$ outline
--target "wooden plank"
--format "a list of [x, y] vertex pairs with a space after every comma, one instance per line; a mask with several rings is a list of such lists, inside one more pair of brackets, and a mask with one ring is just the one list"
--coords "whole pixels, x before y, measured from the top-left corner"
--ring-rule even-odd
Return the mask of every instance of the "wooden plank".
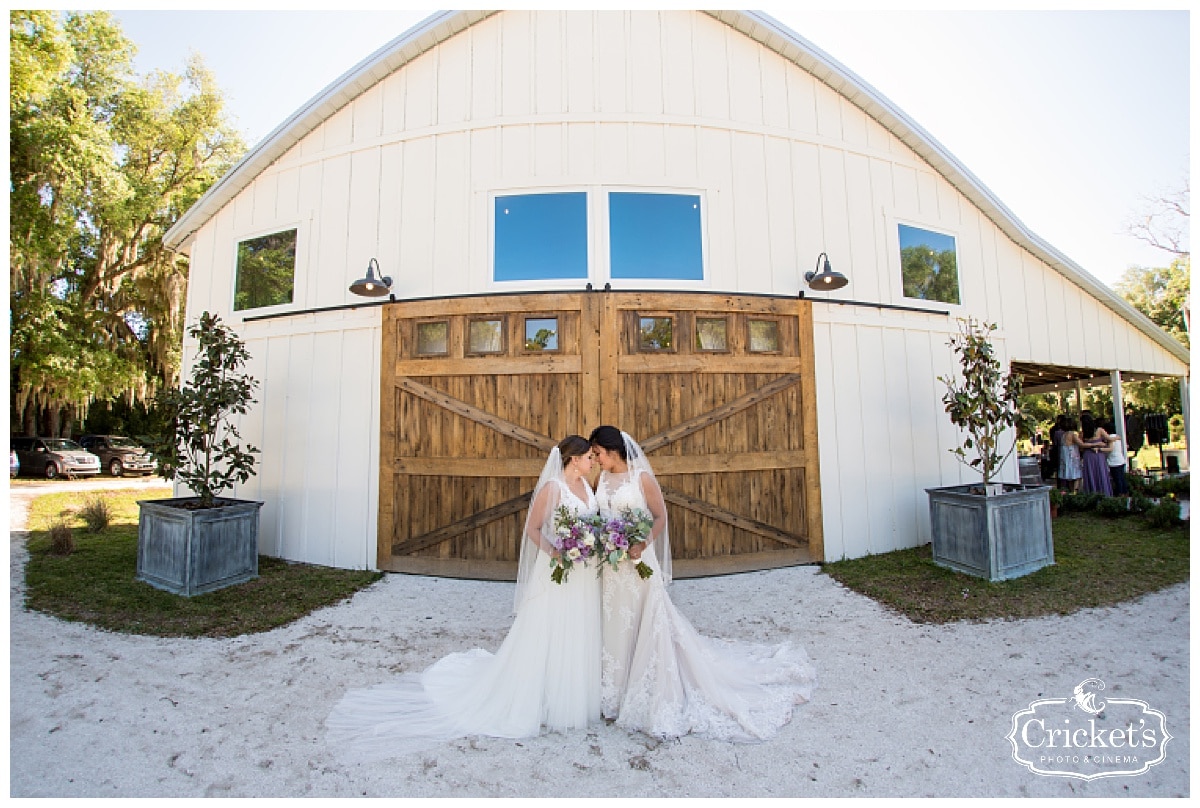
[[622, 321], [616, 303], [616, 295], [605, 293], [602, 297], [599, 362], [600, 424], [620, 424], [620, 396], [619, 361]]
[[426, 300], [409, 300], [394, 304], [405, 318], [442, 318], [459, 315], [492, 314], [531, 314], [535, 313], [578, 310], [580, 292], [559, 293], [481, 296], [442, 297]]
[[581, 369], [581, 361], [579, 356], [552, 354], [510, 357], [484, 356], [452, 359], [435, 357], [394, 361], [392, 366], [396, 376], [470, 376], [493, 375], [560, 374], [578, 374]]
[[595, 293], [581, 295], [579, 302], [580, 313], [576, 344], [581, 362], [580, 369], [580, 401], [581, 431], [586, 437], [590, 430], [602, 424], [601, 353], [601, 320], [603, 316], [602, 296]]
[[649, 453], [737, 413], [747, 409], [780, 392], [791, 387], [801, 380], [801, 376], [797, 374], [790, 374], [781, 377], [745, 395], [739, 397], [702, 415], [679, 424], [670, 429], [648, 438], [641, 444], [644, 450]]
[[556, 445], [557, 441], [505, 420], [412, 379], [401, 377], [394, 380], [392, 385], [387, 386], [401, 389], [452, 412], [495, 430], [510, 437], [548, 452]]
[[391, 471], [396, 474], [419, 476], [439, 476], [473, 478], [535, 478], [539, 476], [545, 462], [544, 457], [526, 458], [507, 458], [498, 463], [494, 455], [486, 459], [467, 457], [396, 457]]
[[[385, 305], [382, 310], [382, 334], [380, 404], [380, 457], [394, 456], [397, 438], [396, 427], [396, 394], [391, 371], [395, 361], [397, 344], [398, 310], [394, 305]], [[394, 500], [395, 480], [393, 472], [385, 463], [380, 463], [378, 495], [377, 555], [376, 566], [383, 570], [390, 557], [390, 548], [394, 538]]]
[[741, 515], [718, 506], [663, 487], [663, 496], [666, 501], [721, 522], [794, 547], [807, 549], [807, 544], [804, 538], [787, 532], [775, 527]]
[[[796, 369], [796, 358], [783, 356], [758, 356], [714, 354], [667, 354], [637, 353], [619, 357], [618, 372], [625, 374], [634, 373], [794, 373]], [[733, 344], [735, 335], [731, 333], [730, 340]]]
[[783, 297], [767, 297], [730, 294], [706, 294], [667, 292], [610, 292], [609, 296], [621, 310], [649, 310], [694, 311], [704, 313], [721, 313], [730, 312], [795, 316], [795, 299]]
[[805, 450], [794, 451], [780, 450], [765, 452], [721, 453], [706, 455], [691, 454], [678, 456], [663, 455], [650, 458], [656, 475], [660, 477], [679, 474], [712, 474], [807, 467], [810, 458]]
[[798, 306], [799, 367], [801, 378], [801, 421], [802, 444], [810, 461], [805, 466], [803, 502], [809, 548], [814, 561], [824, 561], [824, 541], [820, 478], [820, 456], [818, 442], [818, 432], [814, 343], [815, 335], [811, 301], [799, 300]]
[[499, 504], [472, 514], [464, 518], [426, 533], [392, 545], [391, 549], [392, 555], [404, 555], [414, 553], [442, 543], [462, 535], [487, 524], [518, 512], [527, 507], [532, 496], [532, 490]]

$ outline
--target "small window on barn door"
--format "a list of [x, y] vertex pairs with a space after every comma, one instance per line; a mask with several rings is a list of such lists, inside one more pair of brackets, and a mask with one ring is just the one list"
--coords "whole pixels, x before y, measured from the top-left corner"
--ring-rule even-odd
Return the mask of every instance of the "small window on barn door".
[[670, 316], [639, 316], [638, 321], [639, 326], [638, 341], [639, 351], [671, 351], [675, 350], [674, 335], [674, 318]]
[[505, 352], [504, 337], [504, 318], [487, 318], [485, 319], [470, 319], [468, 327], [468, 333], [467, 352], [471, 354], [499, 354]]
[[751, 319], [748, 322], [748, 348], [750, 353], [780, 353], [780, 345], [779, 324], [777, 320]]
[[238, 242], [234, 302], [234, 310], [238, 311], [293, 303], [297, 236], [296, 228]]
[[526, 318], [524, 322], [525, 326], [524, 337], [525, 342], [524, 349], [528, 352], [555, 352], [559, 350], [558, 336], [559, 332], [558, 317], [540, 317], [538, 318]]
[[416, 355], [421, 356], [444, 356], [449, 354], [449, 323], [445, 319], [440, 321], [418, 322], [416, 326]]
[[898, 231], [901, 260], [903, 291], [904, 297], [955, 304], [960, 304], [959, 282], [957, 264], [956, 242], [953, 236], [906, 225], [898, 224]]
[[725, 352], [729, 350], [728, 341], [728, 320], [724, 317], [697, 317], [695, 332], [696, 341], [695, 346], [697, 351], [710, 352]]

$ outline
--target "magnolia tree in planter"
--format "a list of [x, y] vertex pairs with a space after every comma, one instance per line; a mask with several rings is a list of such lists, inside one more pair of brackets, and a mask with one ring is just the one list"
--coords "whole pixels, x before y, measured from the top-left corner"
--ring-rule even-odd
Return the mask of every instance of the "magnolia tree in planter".
[[242, 370], [250, 357], [239, 337], [215, 315], [205, 312], [188, 332], [199, 344], [189, 381], [179, 390], [166, 393], [165, 400], [172, 417], [173, 436], [158, 452], [164, 477], [180, 481], [196, 496], [140, 502], [137, 578], [161, 589], [189, 596], [243, 582], [257, 576], [257, 537], [260, 502], [223, 498], [221, 493], [253, 476], [257, 450], [251, 446], [242, 448], [234, 417], [248, 412], [257, 382]]
[[1029, 425], [1019, 406], [1022, 377], [1005, 372], [989, 339], [998, 326], [969, 319], [959, 319], [959, 333], [949, 341], [959, 362], [959, 375], [954, 378], [938, 377], [948, 388], [942, 400], [950, 419], [965, 435], [961, 446], [949, 450], [964, 464], [982, 474], [982, 486], [974, 484], [926, 489], [930, 499], [933, 561], [959, 571], [995, 580], [1019, 577], [1054, 562], [1048, 486], [1007, 485], [994, 482], [1002, 466], [1015, 449], [1017, 431]]
[[[1019, 374], [1005, 373], [990, 341], [990, 336], [997, 328], [996, 324], [978, 322], [973, 319], [959, 319], [959, 334], [951, 338], [949, 344], [959, 360], [961, 378], [937, 377], [948, 389], [942, 400], [951, 420], [966, 436], [961, 446], [950, 450], [964, 464], [981, 473], [986, 494], [999, 493], [1004, 487], [992, 483], [1000, 469], [1016, 448], [1018, 429], [1029, 429], [1032, 421], [1022, 413], [1019, 402], [1023, 379]], [[1011, 439], [1005, 452], [1001, 450], [1007, 431]]]

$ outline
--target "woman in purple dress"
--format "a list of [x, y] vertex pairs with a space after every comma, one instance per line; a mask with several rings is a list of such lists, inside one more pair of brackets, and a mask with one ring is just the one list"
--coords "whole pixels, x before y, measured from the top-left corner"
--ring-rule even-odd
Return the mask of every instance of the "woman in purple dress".
[[1086, 492], [1099, 493], [1105, 496], [1112, 496], [1111, 480], [1107, 463], [1108, 436], [1104, 429], [1100, 427], [1089, 413], [1084, 413], [1081, 419], [1083, 428], [1081, 433], [1084, 440], [1082, 448], [1082, 490]]

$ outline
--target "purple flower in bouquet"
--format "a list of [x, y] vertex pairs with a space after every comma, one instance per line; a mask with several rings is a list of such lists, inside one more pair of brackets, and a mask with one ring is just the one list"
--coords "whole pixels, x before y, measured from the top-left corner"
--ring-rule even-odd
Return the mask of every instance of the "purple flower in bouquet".
[[[600, 535], [601, 547], [599, 551], [601, 564], [608, 563], [615, 572], [618, 568], [621, 562], [630, 559], [630, 548], [636, 544], [646, 544], [653, 526], [653, 516], [647, 511], [640, 509], [624, 509], [619, 516], [603, 522]], [[653, 571], [648, 565], [639, 560], [635, 568], [642, 579], [652, 576]]]
[[566, 581], [575, 564], [584, 565], [595, 556], [600, 543], [598, 536], [598, 520], [594, 517], [578, 517], [564, 506], [560, 506], [555, 510], [553, 543], [560, 554], [551, 559], [551, 581], [561, 584]]

